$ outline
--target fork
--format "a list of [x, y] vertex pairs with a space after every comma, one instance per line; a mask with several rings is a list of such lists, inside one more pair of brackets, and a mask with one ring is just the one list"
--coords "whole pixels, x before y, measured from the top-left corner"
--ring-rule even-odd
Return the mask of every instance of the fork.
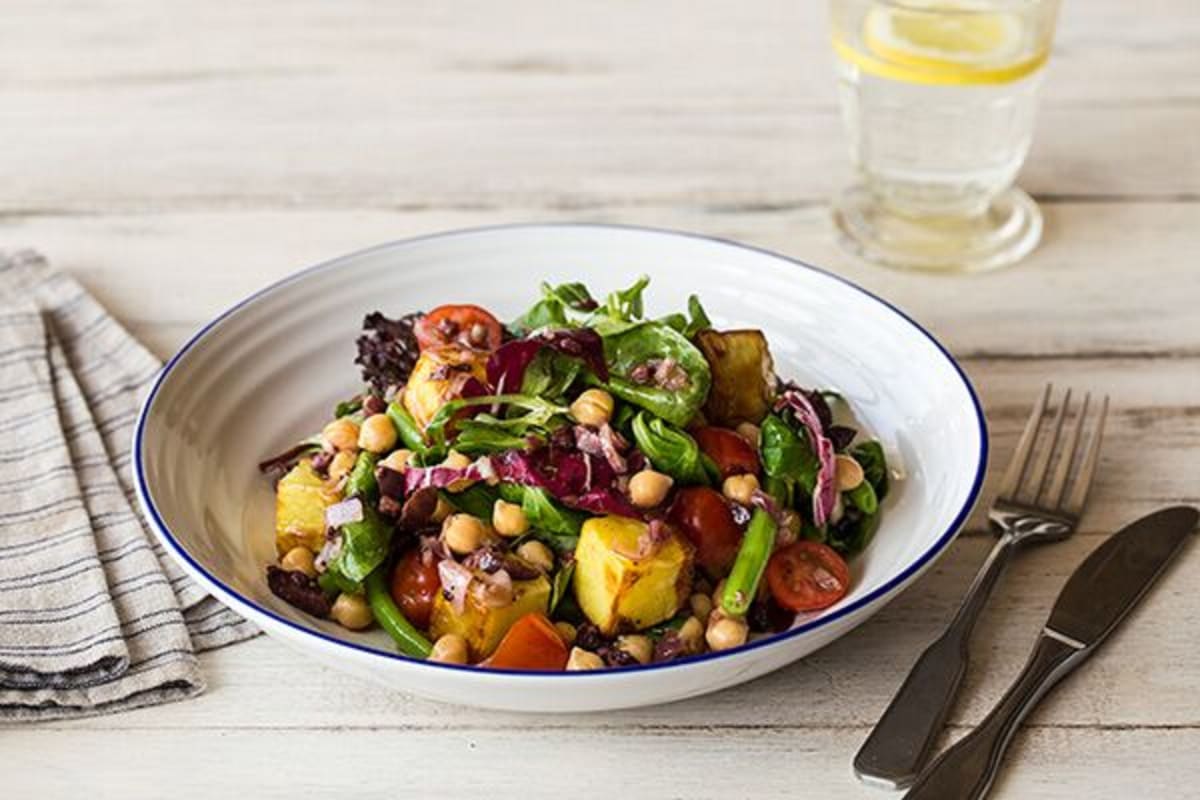
[[[911, 785], [928, 758], [967, 669], [969, 639], [976, 622], [1002, 572], [1015, 551], [1024, 544], [1062, 541], [1076, 530], [1095, 472], [1109, 400], [1104, 396], [1097, 421], [1082, 450], [1080, 444], [1091, 396], [1086, 394], [1055, 464], [1054, 460], [1070, 405], [1071, 392], [1068, 388], [1049, 426], [1049, 444], [1037, 447], [1043, 420], [1047, 415], [1052, 388], [1048, 383], [1033, 408], [988, 514], [998, 539], [970, 586], [958, 612], [943, 635], [926, 649], [854, 759], [855, 774], [866, 783], [897, 789]], [[1080, 462], [1068, 494], [1067, 487], [1073, 462]]]

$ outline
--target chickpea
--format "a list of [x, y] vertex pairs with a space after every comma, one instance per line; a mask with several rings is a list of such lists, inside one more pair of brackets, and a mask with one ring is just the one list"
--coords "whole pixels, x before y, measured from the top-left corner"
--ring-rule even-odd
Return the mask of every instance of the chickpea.
[[760, 440], [760, 427], [750, 422], [742, 422], [736, 426], [735, 431], [740, 437], [753, 447], [758, 448]]
[[701, 593], [693, 593], [690, 598], [690, 606], [693, 615], [699, 619], [707, 619], [713, 609], [713, 602], [709, 595]]
[[568, 622], [560, 621], [553, 624], [567, 646], [572, 646], [576, 640], [577, 632], [576, 627]]
[[383, 453], [393, 448], [397, 440], [397, 431], [390, 418], [385, 414], [375, 414], [366, 418], [361, 424], [357, 443], [360, 448], [375, 453]]
[[449, 549], [456, 554], [463, 555], [468, 554], [479, 548], [485, 539], [487, 531], [482, 522], [476, 517], [463, 513], [455, 513], [447, 517], [443, 523], [441, 536]]
[[605, 390], [593, 388], [582, 392], [570, 405], [569, 410], [572, 417], [581, 424], [599, 427], [607, 423], [611, 418], [614, 408], [614, 401], [612, 395]]
[[343, 450], [336, 453], [330, 463], [328, 469], [328, 474], [331, 481], [335, 484], [351, 472], [356, 461], [356, 455], [354, 451]]
[[286, 552], [280, 561], [280, 565], [284, 570], [300, 572], [310, 577], [315, 577], [317, 573], [314, 564], [314, 553], [306, 546], [296, 546]]
[[459, 451], [451, 449], [448, 453], [441, 466], [456, 469], [463, 469], [467, 467], [472, 463], [470, 458]]
[[379, 466], [390, 469], [397, 472], [403, 473], [407, 468], [412, 457], [412, 451], [402, 448], [392, 452], [379, 463]]
[[522, 559], [543, 572], [548, 574], [554, 569], [555, 558], [550, 548], [540, 541], [533, 540], [522, 543], [515, 552]]
[[730, 649], [744, 644], [748, 636], [748, 626], [746, 620], [720, 615], [714, 617], [707, 629], [705, 636], [707, 642], [711, 650], [718, 651]]
[[345, 628], [352, 630], [360, 630], [369, 626], [373, 621], [373, 616], [369, 606], [362, 594], [340, 593], [332, 606], [331, 617]]
[[[471, 459], [465, 455], [457, 451], [452, 449], [448, 453], [441, 466], [456, 469], [464, 469], [472, 463]], [[457, 493], [463, 491], [472, 485], [473, 481], [466, 479], [460, 479], [447, 486], [446, 490], [452, 493]]]
[[507, 502], [501, 499], [497, 499], [494, 504], [492, 518], [492, 525], [497, 534], [506, 537], [514, 537], [519, 536], [527, 531], [529, 527], [529, 521], [521, 505]]
[[445, 634], [435, 641], [427, 660], [441, 663], [454, 664], [468, 664], [468, 646], [466, 640], [458, 634]]
[[639, 664], [648, 664], [653, 658], [654, 645], [648, 637], [643, 635], [626, 635], [618, 638], [616, 642], [617, 647], [637, 660]]
[[341, 451], [356, 451], [360, 431], [359, 425], [350, 418], [342, 417], [332, 421], [323, 428], [321, 436], [324, 442], [329, 448]]
[[753, 493], [761, 488], [757, 477], [752, 474], [732, 475], [725, 479], [722, 486], [722, 492], [724, 496], [743, 505], [750, 505]]
[[603, 659], [595, 653], [578, 647], [572, 647], [566, 667], [566, 671], [581, 671], [598, 669], [602, 669], [605, 665]]
[[695, 653], [700, 651], [705, 632], [704, 624], [697, 618], [693, 616], [687, 619], [677, 632], [680, 639], [689, 652]]
[[435, 523], [443, 523], [455, 510], [453, 506], [449, 503], [439, 494], [434, 512], [431, 516], [431, 521]]
[[633, 475], [629, 482], [629, 489], [631, 501], [640, 508], [650, 508], [660, 505], [665, 499], [673, 484], [673, 479], [668, 475], [649, 469], [644, 469]]
[[850, 491], [862, 484], [864, 478], [864, 472], [860, 464], [851, 456], [838, 453], [835, 457], [836, 471], [836, 483], [839, 491]]

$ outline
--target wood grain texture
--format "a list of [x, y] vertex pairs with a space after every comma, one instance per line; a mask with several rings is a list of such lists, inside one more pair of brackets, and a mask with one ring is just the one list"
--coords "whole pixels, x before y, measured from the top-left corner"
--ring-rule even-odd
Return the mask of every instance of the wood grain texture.
[[[35, 246], [76, 275], [159, 354], [166, 357], [205, 320], [253, 290], [304, 266], [379, 242], [456, 227], [536, 220], [584, 220], [681, 228], [745, 241], [828, 267], [891, 299], [929, 328], [959, 356], [980, 391], [993, 436], [992, 472], [1006, 460], [1033, 395], [1045, 380], [1111, 394], [1114, 404], [1105, 456], [1081, 534], [1016, 558], [977, 632], [974, 660], [948, 739], [976, 724], [1018, 670], [1065, 576], [1114, 527], [1165, 503], [1200, 503], [1200, 242], [1200, 20], [1190, 0], [1066, 2], [1033, 149], [1020, 181], [1041, 200], [1048, 224], [1043, 245], [1025, 265], [999, 274], [959, 280], [886, 272], [853, 262], [835, 248], [824, 202], [847, 175], [821, 2], [692, 0], [614, 0], [400, 3], [257, 0], [237, 4], [108, 0], [77, 4], [8, 0], [0, 70], [0, 247]], [[867, 624], [817, 654], [752, 684], [669, 706], [608, 714], [531, 717], [443, 706], [377, 688], [315, 665], [266, 638], [203, 656], [211, 691], [194, 701], [90, 720], [0, 728], [0, 763], [13, 796], [76, 797], [83, 782], [99, 796], [174, 797], [331, 795], [553, 797], [878, 798], [850, 777], [850, 759], [922, 647], [940, 632], [991, 543], [981, 511], [937, 566]], [[1199, 601], [1200, 557], [1194, 545], [1123, 629], [1029, 719], [994, 797], [1187, 797], [1200, 782]]]

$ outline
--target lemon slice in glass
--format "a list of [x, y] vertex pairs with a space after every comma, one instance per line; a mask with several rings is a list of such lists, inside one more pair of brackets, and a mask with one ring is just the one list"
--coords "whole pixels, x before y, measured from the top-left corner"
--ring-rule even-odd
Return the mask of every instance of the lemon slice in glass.
[[1031, 47], [1031, 36], [1027, 35], [1028, 19], [1016, 13], [994, 10], [981, 10], [955, 4], [931, 4], [927, 6], [903, 7], [876, 4], [865, 15], [859, 48], [853, 46], [835, 32], [834, 46], [841, 57], [873, 75], [908, 82], [949, 85], [998, 84], [1018, 80], [1037, 70], [1046, 60], [1048, 52]]

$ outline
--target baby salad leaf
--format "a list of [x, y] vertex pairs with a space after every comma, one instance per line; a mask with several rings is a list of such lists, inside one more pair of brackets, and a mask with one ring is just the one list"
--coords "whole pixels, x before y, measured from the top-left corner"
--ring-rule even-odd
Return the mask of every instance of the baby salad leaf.
[[568, 311], [589, 312], [596, 308], [597, 304], [586, 287], [582, 283], [574, 282], [565, 283], [553, 286], [543, 281], [540, 287], [543, 298], [509, 326], [517, 335], [523, 335], [538, 329], [548, 327], [568, 327], [574, 324]]
[[856, 508], [848, 508], [838, 523], [828, 526], [825, 542], [846, 557], [852, 556], [864, 549], [878, 529], [880, 518], [879, 513], [867, 514]]
[[538, 487], [524, 486], [510, 483], [501, 483], [499, 487], [500, 496], [508, 502], [520, 503], [534, 531], [531, 535], [547, 544], [559, 553], [573, 551], [578, 541], [579, 532], [587, 515], [564, 508], [555, 503], [545, 489]]
[[537, 434], [527, 433], [523, 435], [514, 434], [505, 429], [501, 421], [491, 422], [496, 419], [484, 414], [474, 419], [460, 422], [459, 431], [453, 442], [454, 449], [468, 455], [479, 455], [497, 453], [516, 448], [522, 448], [528, 445], [530, 437]]
[[688, 311], [686, 315], [678, 312], [662, 317], [658, 321], [671, 327], [690, 339], [699, 331], [712, 328], [712, 324], [697, 296], [693, 294], [688, 297]]
[[770, 414], [764, 420], [761, 427], [761, 456], [764, 470], [769, 478], [781, 479], [796, 484], [807, 493], [811, 493], [816, 484], [820, 464], [807, 439], [796, 431], [778, 415]]
[[482, 483], [477, 483], [460, 492], [454, 493], [441, 492], [441, 497], [457, 510], [485, 520], [491, 520], [495, 501], [499, 495], [497, 490]]
[[328, 569], [350, 582], [360, 582], [383, 562], [387, 555], [391, 537], [391, 529], [382, 519], [371, 503], [363, 503], [363, 519], [343, 525], [341, 529], [342, 545], [336, 557], [330, 562]]
[[580, 360], [568, 357], [554, 350], [542, 349], [526, 369], [520, 388], [522, 394], [559, 399], [564, 398], [582, 371], [584, 365]]
[[379, 492], [374, 470], [379, 457], [375, 454], [364, 450], [359, 452], [355, 462], [346, 480], [345, 493], [347, 497], [359, 496], [371, 500], [377, 499]]
[[643, 294], [649, 283], [649, 276], [642, 275], [628, 288], [611, 292], [607, 297], [601, 312], [612, 319], [629, 322], [642, 319], [644, 313]]
[[659, 417], [648, 417], [645, 411], [637, 413], [632, 422], [632, 430], [636, 443], [655, 468], [670, 476], [678, 483], [688, 485], [706, 485], [710, 482], [696, 441], [687, 433], [670, 425]]
[[[610, 376], [607, 386], [613, 394], [645, 409], [679, 427], [687, 425], [707, 398], [712, 378], [709, 366], [703, 355], [680, 333], [669, 326], [658, 322], [646, 322], [604, 338], [605, 355], [609, 365]], [[634, 370], [645, 370], [669, 360], [684, 374], [683, 386], [662, 386], [633, 379]]]
[[457, 399], [444, 404], [427, 425], [425, 433], [437, 446], [445, 444], [447, 435], [446, 426], [464, 408], [498, 405], [525, 410], [524, 414], [499, 418], [486, 413], [478, 415], [460, 427], [468, 430], [472, 425], [487, 427], [518, 437], [546, 429], [553, 418], [568, 413], [568, 406], [556, 404], [542, 398], [521, 394], [500, 394]]
[[889, 487], [886, 458], [881, 444], [875, 440], [868, 440], [852, 448], [849, 452], [862, 467], [866, 479], [871, 485], [877, 498], [881, 501], [886, 495]]

